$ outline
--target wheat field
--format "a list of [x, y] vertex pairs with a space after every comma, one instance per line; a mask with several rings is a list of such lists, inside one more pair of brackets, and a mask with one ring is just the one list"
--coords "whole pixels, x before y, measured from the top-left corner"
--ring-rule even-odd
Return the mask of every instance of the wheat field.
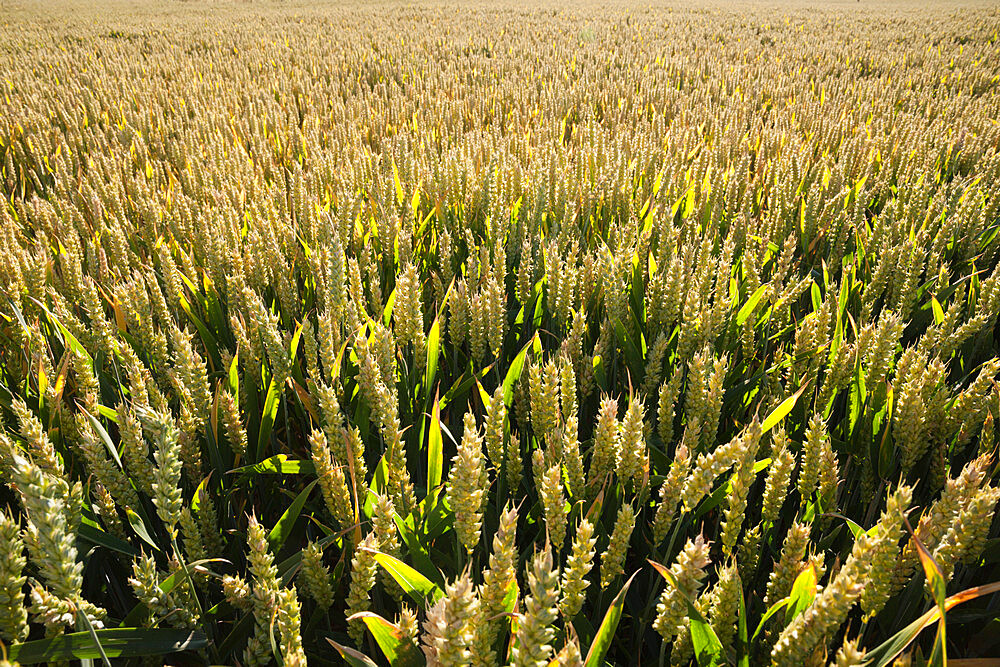
[[990, 4], [740, 2], [557, 4], [244, 2], [3, 2], [0, 12], [0, 624], [3, 664], [364, 666], [867, 665], [995, 664], [1000, 652], [1000, 478], [996, 426], [1000, 416], [1000, 7]]

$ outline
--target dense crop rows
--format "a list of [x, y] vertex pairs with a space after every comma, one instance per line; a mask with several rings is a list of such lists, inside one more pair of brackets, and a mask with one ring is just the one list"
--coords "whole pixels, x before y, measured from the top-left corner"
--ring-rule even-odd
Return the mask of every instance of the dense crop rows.
[[1000, 493], [996, 440], [1000, 275], [1000, 13], [995, 9], [747, 7], [484, 8], [434, 5], [384, 8], [161, 3], [117, 13], [80, 6], [50, 16], [37, 7], [0, 9], [0, 634], [12, 661], [149, 657], [187, 663], [477, 665], [725, 664], [852, 665], [944, 657], [997, 655], [1000, 547], [994, 513]]

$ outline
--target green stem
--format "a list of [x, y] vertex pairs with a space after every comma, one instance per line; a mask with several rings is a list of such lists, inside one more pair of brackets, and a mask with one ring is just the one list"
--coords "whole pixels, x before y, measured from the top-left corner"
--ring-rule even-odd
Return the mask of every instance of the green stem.
[[[675, 523], [666, 551], [657, 554], [662, 564], [666, 565], [670, 562], [666, 557], [672, 553], [673, 547], [679, 534], [686, 515], [682, 514]], [[655, 610], [655, 601], [658, 594], [657, 589], [654, 587], [650, 589], [650, 594], [644, 609], [640, 623], [640, 627], [649, 627], [651, 618]], [[640, 647], [637, 643], [636, 649], [637, 655]]]
[[176, 529], [171, 527], [170, 536], [172, 547], [179, 563], [191, 588], [192, 596], [196, 604], [199, 618], [205, 631], [206, 635], [209, 639], [209, 649], [212, 656], [213, 662], [217, 662], [219, 658], [215, 644], [214, 638], [213, 627], [204, 616], [204, 611], [199, 598], [196, 585], [184, 559], [176, 541]]

